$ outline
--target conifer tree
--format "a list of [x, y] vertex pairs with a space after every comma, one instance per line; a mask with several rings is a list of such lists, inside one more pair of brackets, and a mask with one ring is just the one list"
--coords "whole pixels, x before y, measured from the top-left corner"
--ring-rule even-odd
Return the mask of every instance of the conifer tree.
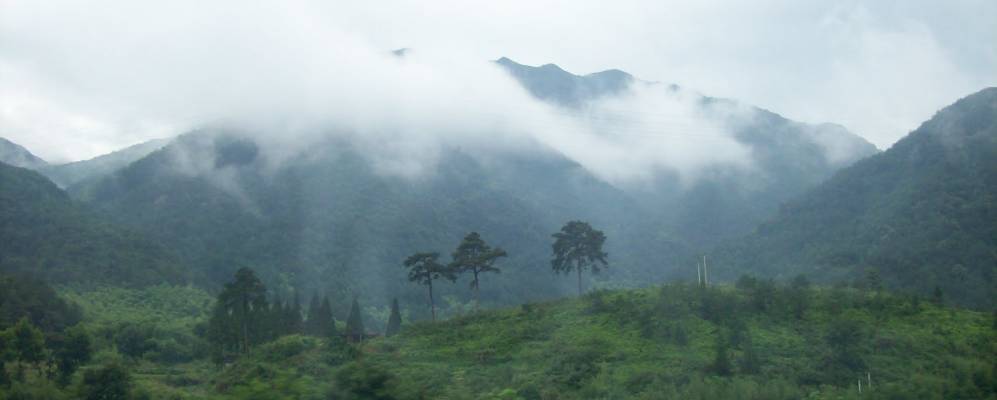
[[352, 340], [363, 340], [365, 330], [358, 300], [355, 296], [354, 298], [351, 307], [349, 315], [346, 322], [346, 335]]
[[332, 313], [331, 303], [327, 295], [325, 296], [320, 305], [318, 330], [317, 334], [323, 336], [327, 337], [336, 335], [335, 319]]
[[385, 332], [385, 336], [389, 337], [393, 336], [399, 332], [401, 325], [401, 317], [397, 297], [392, 299], [390, 314], [387, 324]]
[[416, 282], [427, 286], [431, 308], [432, 320], [436, 320], [435, 302], [433, 292], [433, 284], [434, 280], [442, 278], [452, 281], [456, 280], [456, 275], [452, 269], [437, 262], [440, 253], [433, 252], [428, 253], [417, 253], [410, 256], [404, 261], [404, 266], [409, 269], [409, 281]]
[[496, 260], [502, 257], [506, 257], [507, 253], [502, 248], [493, 248], [484, 241], [477, 232], [472, 232], [465, 236], [465, 237], [452, 254], [453, 260], [449, 267], [457, 274], [468, 272], [472, 274], [472, 279], [470, 283], [476, 308], [480, 300], [480, 285], [479, 275], [484, 273], [491, 272], [497, 273], [501, 271], [493, 265]]
[[304, 333], [314, 336], [320, 336], [323, 330], [318, 326], [319, 320], [320, 309], [321, 305], [317, 293], [312, 295], [312, 297], [309, 303], [307, 314], [307, 318], [304, 324]]
[[209, 323], [209, 340], [224, 348], [234, 348], [241, 353], [248, 351], [250, 346], [262, 340], [259, 333], [269, 307], [266, 297], [266, 288], [250, 268], [241, 268], [235, 273], [235, 281], [225, 284], [223, 291], [219, 295], [213, 315]]
[[556, 239], [552, 247], [554, 257], [551, 262], [552, 268], [555, 272], [569, 273], [573, 271], [577, 272], [578, 291], [580, 296], [582, 292], [581, 274], [583, 269], [590, 268], [593, 273], [598, 273], [600, 264], [604, 267], [608, 265], [606, 259], [608, 254], [601, 249], [606, 239], [603, 232], [593, 229], [588, 223], [580, 221], [570, 221], [563, 226], [560, 232], [551, 235]]
[[296, 291], [295, 293], [293, 303], [285, 309], [284, 321], [285, 333], [290, 335], [302, 333], [303, 329], [302, 310], [300, 302], [300, 297]]

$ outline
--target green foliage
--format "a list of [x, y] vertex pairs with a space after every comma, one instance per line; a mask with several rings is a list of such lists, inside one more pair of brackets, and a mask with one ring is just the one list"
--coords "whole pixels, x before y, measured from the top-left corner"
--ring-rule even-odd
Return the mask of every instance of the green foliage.
[[129, 400], [133, 398], [132, 393], [133, 381], [126, 367], [117, 363], [113, 363], [92, 369], [89, 369], [84, 372], [82, 380], [77, 390], [79, 398], [85, 400]]
[[403, 261], [403, 266], [409, 269], [408, 278], [410, 282], [415, 282], [427, 286], [431, 309], [432, 319], [436, 320], [436, 310], [433, 289], [433, 281], [441, 278], [453, 281], [456, 279], [456, 274], [453, 268], [440, 264], [437, 260], [440, 254], [433, 252], [428, 253], [417, 253], [410, 256]]
[[26, 316], [32, 324], [47, 332], [59, 331], [77, 323], [81, 317], [78, 307], [58, 297], [53, 289], [43, 282], [24, 276], [0, 274], [0, 330], [7, 328]]
[[0, 243], [4, 244], [0, 252], [0, 272], [29, 273], [52, 283], [86, 282], [131, 285], [145, 285], [163, 282], [176, 282], [189, 278], [175, 256], [164, 247], [122, 227], [104, 221], [88, 209], [72, 201], [64, 192], [38, 173], [0, 163]]
[[484, 241], [477, 232], [472, 232], [465, 236], [452, 255], [453, 260], [448, 268], [458, 274], [467, 273], [471, 273], [472, 277], [470, 285], [474, 293], [475, 304], [479, 303], [479, 275], [485, 273], [492, 272], [497, 273], [501, 271], [494, 266], [495, 261], [500, 258], [509, 256], [502, 248], [493, 248]]
[[335, 389], [329, 393], [328, 398], [332, 400], [394, 400], [398, 398], [393, 393], [395, 376], [382, 367], [368, 363], [358, 362], [347, 365], [335, 374]]
[[997, 184], [997, 112], [997, 88], [988, 88], [964, 98], [945, 108], [886, 151], [855, 163], [805, 195], [786, 204], [774, 218], [758, 227], [753, 234], [733, 245], [723, 248], [718, 256], [732, 270], [775, 276], [804, 271], [811, 277], [825, 282], [856, 281], [875, 290], [879, 286], [910, 291], [933, 299], [940, 305], [943, 292], [950, 302], [989, 310], [997, 304], [994, 266], [997, 261]]
[[562, 227], [560, 231], [552, 235], [556, 239], [552, 245], [553, 255], [551, 262], [552, 269], [556, 272], [565, 274], [575, 271], [578, 277], [578, 295], [582, 294], [581, 272], [588, 267], [595, 273], [599, 273], [601, 264], [604, 267], [608, 265], [606, 258], [608, 254], [602, 250], [606, 239], [605, 234], [601, 231], [593, 229], [588, 223], [580, 221], [570, 221]]

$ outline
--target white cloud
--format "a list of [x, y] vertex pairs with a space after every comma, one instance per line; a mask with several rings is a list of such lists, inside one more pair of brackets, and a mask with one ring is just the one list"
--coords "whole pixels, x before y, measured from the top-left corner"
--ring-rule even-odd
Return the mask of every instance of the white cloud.
[[[892, 143], [939, 108], [964, 95], [997, 82], [996, 5], [988, 1], [871, 3], [857, 2], [699, 2], [495, 1], [289, 2], [182, 1], [155, 3], [109, 0], [85, 2], [0, 0], [0, 133], [50, 159], [77, 159], [220, 119], [281, 115], [281, 132], [313, 132], [319, 121], [392, 143], [380, 165], [387, 170], [414, 170], [389, 154], [431, 154], [432, 140], [456, 140], [472, 132], [523, 134], [538, 125], [556, 127], [538, 137], [611, 177], [631, 177], [638, 168], [739, 160], [737, 147], [724, 145], [718, 152], [672, 151], [699, 139], [637, 141], [632, 136], [606, 144], [574, 136], [557, 137], [570, 130], [589, 129], [533, 103], [486, 60], [505, 55], [526, 63], [556, 62], [570, 70], [585, 72], [611, 68], [625, 69], [644, 79], [672, 82], [712, 95], [737, 98], [807, 122], [838, 121], [882, 147]], [[416, 47], [413, 59], [401, 64], [387, 52], [395, 47]], [[683, 114], [683, 123], [711, 130], [693, 115]], [[661, 113], [681, 111], [681, 103], [672, 104]]]

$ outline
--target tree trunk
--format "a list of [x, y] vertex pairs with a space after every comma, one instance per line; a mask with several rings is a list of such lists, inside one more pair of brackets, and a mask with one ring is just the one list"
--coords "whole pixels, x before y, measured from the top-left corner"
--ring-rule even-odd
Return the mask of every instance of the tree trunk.
[[577, 275], [578, 291], [579, 297], [581, 297], [582, 293], [582, 287], [581, 272], [581, 268], [576, 266]]
[[432, 281], [430, 280], [428, 285], [429, 289], [429, 295], [431, 306], [432, 321], [436, 321], [435, 302], [434, 304], [433, 292]]
[[478, 272], [476, 269], [474, 272], [473, 288], [474, 302], [474, 310], [478, 312], [480, 300], [479, 287]]

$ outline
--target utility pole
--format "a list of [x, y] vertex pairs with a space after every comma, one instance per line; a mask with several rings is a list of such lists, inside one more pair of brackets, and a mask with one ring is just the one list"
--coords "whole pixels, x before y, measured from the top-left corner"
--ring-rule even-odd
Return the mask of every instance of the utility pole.
[[862, 392], [861, 378], [860, 380], [859, 378], [858, 383], [858, 391], [860, 395]]
[[700, 264], [697, 260], [697, 278], [698, 284], [700, 287], [703, 286], [703, 282], [701, 268]]
[[706, 255], [704, 255], [703, 258], [703, 264], [704, 280], [705, 286], [707, 286], [708, 288], [709, 283], [708, 276], [708, 272], [706, 260]]
[[872, 389], [871, 378], [871, 372], [867, 371], [867, 389], [870, 390]]

